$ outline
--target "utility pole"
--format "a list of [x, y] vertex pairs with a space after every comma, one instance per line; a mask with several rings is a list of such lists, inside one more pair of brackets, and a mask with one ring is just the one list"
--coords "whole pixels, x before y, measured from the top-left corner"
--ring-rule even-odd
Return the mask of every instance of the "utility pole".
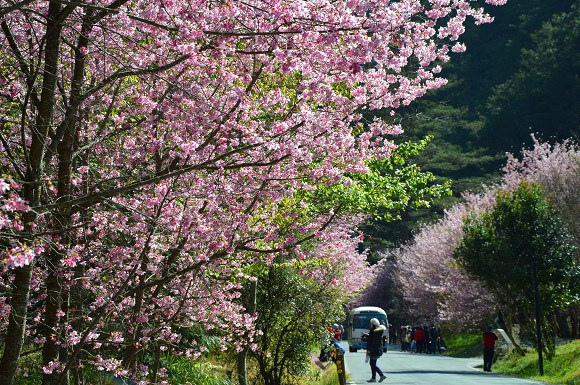
[[537, 342], [539, 362], [539, 367], [540, 375], [544, 376], [543, 359], [543, 349], [541, 333], [541, 316], [539, 298], [539, 293], [537, 277], [537, 265], [535, 261], [532, 264], [532, 281], [534, 289], [535, 314], [536, 322], [536, 326]]

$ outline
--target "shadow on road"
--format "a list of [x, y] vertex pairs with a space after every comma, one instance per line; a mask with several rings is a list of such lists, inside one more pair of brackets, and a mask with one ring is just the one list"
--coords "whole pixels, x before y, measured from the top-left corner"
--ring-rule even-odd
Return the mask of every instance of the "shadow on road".
[[435, 370], [437, 369], [429, 370], [396, 370], [388, 369], [387, 372], [389, 374], [441, 374], [464, 375], [488, 375], [493, 373], [487, 373], [480, 371], [474, 371], [452, 370]]

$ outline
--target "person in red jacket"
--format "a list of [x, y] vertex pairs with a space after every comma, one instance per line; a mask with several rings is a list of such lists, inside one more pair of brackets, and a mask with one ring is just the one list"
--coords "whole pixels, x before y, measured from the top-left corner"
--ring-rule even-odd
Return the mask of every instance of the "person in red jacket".
[[332, 331], [333, 329], [333, 337], [335, 341], [336, 342], [340, 342], [341, 340], [342, 331], [339, 325], [335, 323], [333, 326]]
[[421, 325], [417, 327], [417, 328], [414, 335], [414, 339], [416, 343], [416, 352], [419, 353], [423, 353], [425, 338], [425, 333], [423, 328], [422, 325]]
[[484, 366], [483, 368], [485, 372], [491, 372], [491, 367], [493, 362], [493, 358], [495, 349], [495, 341], [499, 338], [496, 334], [491, 331], [493, 330], [492, 326], [488, 326], [487, 331], [483, 333], [484, 357], [483, 355], [484, 362]]

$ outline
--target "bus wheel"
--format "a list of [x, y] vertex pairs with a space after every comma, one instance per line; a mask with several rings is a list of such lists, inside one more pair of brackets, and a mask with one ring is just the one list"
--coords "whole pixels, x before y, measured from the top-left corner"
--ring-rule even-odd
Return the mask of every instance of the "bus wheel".
[[350, 346], [349, 347], [349, 352], [353, 353], [357, 352], [358, 349], [354, 348]]

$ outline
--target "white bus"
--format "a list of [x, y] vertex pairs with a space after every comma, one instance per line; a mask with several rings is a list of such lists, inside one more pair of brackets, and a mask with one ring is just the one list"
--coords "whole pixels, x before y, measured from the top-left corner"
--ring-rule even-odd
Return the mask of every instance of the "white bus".
[[373, 318], [377, 318], [381, 324], [386, 326], [386, 330], [382, 333], [385, 340], [383, 351], [387, 351], [389, 332], [389, 326], [387, 316], [385, 311], [379, 307], [368, 306], [358, 307], [351, 310], [348, 317], [348, 336], [349, 352], [355, 352], [359, 349], [366, 349], [366, 341], [362, 341], [362, 335], [370, 330], [370, 320]]

